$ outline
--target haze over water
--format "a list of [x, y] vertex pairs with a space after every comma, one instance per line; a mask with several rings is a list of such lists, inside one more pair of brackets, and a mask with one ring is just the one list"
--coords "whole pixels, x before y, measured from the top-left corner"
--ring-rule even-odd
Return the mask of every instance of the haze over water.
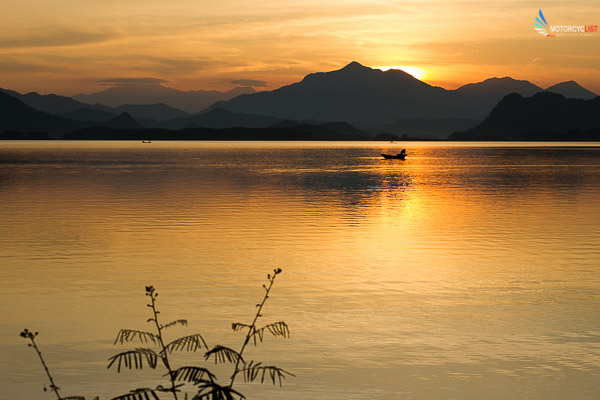
[[[274, 268], [283, 268], [264, 311], [264, 322], [287, 321], [292, 333], [289, 341], [271, 337], [247, 356], [295, 373], [282, 387], [240, 384], [239, 390], [251, 399], [597, 399], [600, 387], [600, 148], [594, 145], [485, 143], [402, 143], [410, 155], [405, 162], [380, 160], [379, 152], [399, 152], [399, 144], [373, 143], [156, 142], [149, 145], [130, 142], [3, 142], [0, 146], [0, 299], [3, 305], [0, 317], [0, 394], [16, 400], [53, 398], [41, 390], [46, 379], [35, 354], [17, 334], [25, 327], [41, 332], [38, 341], [63, 394], [110, 399], [129, 390], [158, 383], [147, 370], [117, 373], [106, 369], [106, 359], [124, 348], [111, 345], [120, 328], [145, 329], [148, 312], [143, 286], [153, 284], [159, 293], [159, 307], [165, 320], [188, 319], [191, 325], [172, 332], [173, 337], [200, 332], [211, 345], [240, 346], [242, 337], [230, 330], [231, 322], [250, 322], [267, 273]], [[197, 359], [176, 355], [175, 359], [210, 367]]]

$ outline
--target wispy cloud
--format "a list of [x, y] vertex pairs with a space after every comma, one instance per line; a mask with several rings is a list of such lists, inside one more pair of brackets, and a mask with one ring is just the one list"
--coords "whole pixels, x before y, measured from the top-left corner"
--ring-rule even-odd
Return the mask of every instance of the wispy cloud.
[[114, 86], [137, 85], [157, 85], [163, 83], [167, 83], [168, 81], [163, 79], [151, 78], [118, 78], [116, 79], [110, 79], [98, 80], [97, 82], [105, 85]]
[[231, 83], [242, 86], [254, 87], [258, 87], [262, 88], [267, 87], [269, 86], [267, 82], [262, 80], [244, 79], [237, 79], [229, 82]]
[[104, 32], [95, 32], [59, 27], [37, 27], [33, 32], [30, 30], [18, 32], [3, 33], [0, 37], [0, 48], [28, 48], [51, 47], [58, 47], [97, 43], [104, 42], [114, 38], [116, 34]]

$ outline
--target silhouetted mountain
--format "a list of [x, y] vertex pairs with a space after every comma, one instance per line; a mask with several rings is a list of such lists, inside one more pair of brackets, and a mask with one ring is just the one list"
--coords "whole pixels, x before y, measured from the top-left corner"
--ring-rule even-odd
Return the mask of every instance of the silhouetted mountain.
[[355, 127], [344, 121], [336, 122], [323, 122], [311, 120], [300, 121], [288, 120], [283, 120], [271, 126], [271, 128], [300, 129], [298, 130], [312, 131], [315, 129], [326, 130], [330, 132], [335, 133], [349, 137], [353, 136], [360, 137], [370, 137], [367, 133]]
[[61, 114], [57, 114], [57, 116], [67, 118], [78, 121], [88, 121], [105, 123], [112, 119], [116, 115], [113, 113], [99, 110], [86, 107], [73, 111], [66, 112]]
[[508, 77], [501, 78], [492, 78], [476, 83], [471, 83], [458, 88], [455, 92], [463, 93], [467, 93], [484, 97], [495, 96], [500, 96], [498, 101], [509, 93], [518, 93], [524, 96], [531, 96], [536, 93], [543, 91], [539, 86], [535, 85], [528, 81], [522, 80], [518, 80]]
[[10, 95], [11, 96], [18, 99], [30, 107], [39, 111], [43, 111], [50, 114], [59, 114], [78, 110], [87, 107], [91, 107], [87, 104], [84, 104], [69, 97], [52, 94], [46, 95], [41, 95], [35, 92], [24, 94], [22, 94], [12, 90], [4, 89], [0, 88], [0, 91]]
[[598, 95], [582, 87], [576, 82], [571, 80], [554, 85], [547, 88], [546, 91], [560, 94], [568, 98], [583, 99], [592, 99]]
[[126, 112], [137, 119], [152, 119], [158, 121], [165, 121], [178, 118], [185, 118], [190, 117], [190, 114], [179, 109], [171, 107], [163, 103], [158, 103], [156, 104], [128, 104], [119, 106], [114, 110], [118, 113]]
[[[448, 139], [453, 140], [526, 140], [530, 139], [541, 140], [569, 140], [573, 133], [589, 130], [600, 127], [600, 96], [591, 100], [573, 99], [568, 99], [561, 95], [549, 92], [542, 92], [526, 98], [514, 92], [504, 97], [481, 124], [469, 130], [452, 134]], [[579, 136], [571, 138], [575, 140], [585, 140]]]
[[488, 115], [491, 109], [505, 96], [510, 93], [517, 93], [523, 96], [530, 96], [544, 90], [540, 87], [524, 80], [516, 80], [507, 76], [502, 78], [493, 78], [487, 79], [481, 82], [468, 84], [458, 88], [454, 91], [458, 97], [458, 101], [470, 108], [477, 110], [478, 117], [474, 118], [481, 120]]
[[240, 113], [233, 112], [217, 107], [207, 112], [196, 114], [191, 118], [191, 123], [201, 127], [219, 128], [240, 127], [257, 128], [268, 127], [281, 121], [282, 119], [264, 115]]
[[90, 94], [80, 94], [73, 96], [74, 99], [86, 103], [101, 103], [108, 106], [114, 107], [118, 107], [125, 104], [150, 104], [163, 103], [167, 105], [190, 113], [197, 112], [206, 108], [217, 101], [230, 99], [244, 93], [254, 93], [255, 91], [250, 87], [238, 87], [226, 92], [212, 91], [188, 91], [184, 92], [176, 89], [164, 86], [156, 81], [149, 83], [129, 83], [111, 87], [103, 91]]
[[131, 115], [126, 112], [122, 112], [122, 113], [116, 116], [107, 122], [106, 126], [116, 129], [143, 129], [144, 127], [135, 120]]
[[174, 131], [162, 129], [116, 129], [99, 127], [82, 129], [65, 135], [64, 139], [75, 140], [190, 140], [337, 140], [368, 140], [367, 136], [345, 135], [325, 128], [309, 125], [288, 128], [244, 128], [240, 127], [219, 129], [209, 128], [199, 128], [183, 129]]
[[212, 108], [219, 107], [236, 112], [266, 115], [295, 120], [315, 119], [325, 121], [391, 121], [403, 116], [428, 115], [432, 113], [453, 115], [461, 110], [451, 104], [447, 107], [443, 107], [447, 90], [431, 86], [400, 70], [383, 71], [362, 66], [356, 62], [352, 62], [342, 69], [330, 72], [309, 74], [302, 81], [271, 91], [239, 96], [231, 100], [215, 104]]
[[409, 137], [423, 139], [444, 139], [454, 132], [466, 130], [475, 126], [482, 120], [455, 118], [443, 118], [439, 119], [423, 118], [404, 118], [389, 124], [362, 123], [357, 124], [357, 127], [373, 135], [392, 134], [402, 138], [405, 135]]
[[510, 78], [493, 78], [477, 83], [469, 84], [455, 90], [447, 90], [429, 85], [400, 70], [381, 71], [363, 66], [356, 62], [352, 62], [340, 70], [330, 72], [309, 74], [302, 81], [271, 91], [239, 96], [228, 101], [215, 103], [211, 108], [221, 107], [234, 112], [268, 115], [295, 120], [315, 119], [325, 121], [344, 120], [352, 124], [363, 123], [389, 124], [396, 121], [414, 119], [431, 120], [438, 119], [459, 119], [482, 120], [498, 102], [508, 93], [515, 92], [528, 96], [544, 90], [528, 81], [521, 81]]
[[83, 128], [87, 125], [84, 123], [52, 115], [41, 111], [35, 110], [18, 99], [0, 91], [0, 132], [9, 131], [32, 132], [30, 131], [43, 132], [47, 132], [53, 137], [58, 137], [64, 133]]

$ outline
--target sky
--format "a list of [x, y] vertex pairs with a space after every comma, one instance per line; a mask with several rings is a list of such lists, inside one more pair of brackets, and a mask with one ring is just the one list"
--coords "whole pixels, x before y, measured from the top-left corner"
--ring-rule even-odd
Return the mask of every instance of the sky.
[[425, 82], [450, 89], [496, 76], [527, 80], [544, 88], [559, 82], [573, 80], [600, 95], [600, 32], [584, 34], [563, 34], [550, 38], [540, 35], [533, 27], [540, 8], [549, 25], [600, 25], [600, 0], [552, 1], [419, 0], [401, 1], [367, 0], [49, 0], [2, 0], [0, 19], [0, 87], [20, 91], [71, 95], [102, 90], [116, 81], [145, 79], [181, 90], [228, 90], [238, 85], [252, 85], [258, 90], [271, 90], [300, 80], [309, 73], [336, 70], [353, 61], [372, 67], [395, 66], [418, 68]]

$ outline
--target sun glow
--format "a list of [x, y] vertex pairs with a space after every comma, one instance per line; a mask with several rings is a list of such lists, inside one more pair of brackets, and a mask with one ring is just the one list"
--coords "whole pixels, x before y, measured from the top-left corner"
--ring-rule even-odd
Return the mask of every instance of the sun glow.
[[424, 79], [428, 76], [428, 72], [425, 70], [419, 67], [407, 66], [381, 66], [377, 68], [383, 71], [393, 70], [391, 69], [401, 70], [407, 73], [420, 80]]

